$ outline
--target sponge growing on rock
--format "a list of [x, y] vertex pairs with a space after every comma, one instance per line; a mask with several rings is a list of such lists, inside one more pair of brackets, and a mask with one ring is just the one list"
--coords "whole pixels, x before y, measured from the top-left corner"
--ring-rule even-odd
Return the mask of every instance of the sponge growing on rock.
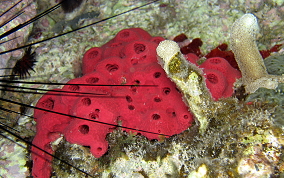
[[210, 92], [214, 100], [219, 100], [217, 99], [231, 97], [234, 91], [233, 88], [235, 80], [241, 77], [241, 73], [237, 69], [233, 68], [227, 60], [223, 58], [219, 57], [215, 57], [209, 58], [204, 62], [200, 65], [198, 66], [197, 61], [197, 56], [191, 53], [185, 55], [186, 59], [190, 62], [194, 64], [203, 69], [206, 84], [206, 85]]
[[[182, 96], [176, 89], [176, 85], [168, 79], [164, 71], [157, 62], [156, 51], [159, 42], [164, 39], [160, 37], [152, 37], [144, 30], [137, 28], [121, 30], [116, 37], [101, 47], [90, 48], [83, 57], [83, 72], [84, 76], [69, 81], [60, 91], [59, 95], [53, 95], [56, 90], [48, 93], [39, 100], [37, 107], [47, 109], [58, 113], [54, 113], [35, 109], [35, 116], [37, 123], [37, 132], [33, 144], [53, 154], [50, 144], [62, 134], [68, 142], [86, 146], [90, 146], [90, 150], [93, 155], [98, 158], [105, 154], [108, 148], [108, 144], [105, 139], [107, 134], [117, 127], [118, 122], [122, 123], [123, 130], [127, 132], [140, 133], [150, 139], [160, 139], [161, 136], [168, 137], [182, 132], [188, 128], [193, 122], [193, 117], [188, 108], [182, 100]], [[42, 178], [46, 177], [50, 177], [51, 170], [50, 166], [51, 156], [42, 153], [33, 147], [33, 176]], [[57, 114], [62, 113], [67, 115]]]

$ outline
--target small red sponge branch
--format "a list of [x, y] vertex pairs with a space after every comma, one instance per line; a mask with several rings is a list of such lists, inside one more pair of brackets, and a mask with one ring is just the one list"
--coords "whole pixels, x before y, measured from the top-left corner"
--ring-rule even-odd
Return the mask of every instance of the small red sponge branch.
[[238, 64], [237, 63], [234, 57], [234, 55], [232, 51], [228, 51], [228, 49], [227, 51], [228, 45], [224, 43], [211, 50], [206, 56], [205, 54], [205, 58], [210, 59], [208, 58], [218, 57], [226, 59], [232, 67], [238, 70], [239, 70]]
[[202, 55], [200, 50], [200, 46], [201, 47], [203, 43], [200, 38], [196, 38], [192, 40], [192, 42], [185, 46], [181, 48], [181, 53], [184, 54], [193, 53], [197, 55], [199, 57], [203, 56]]
[[268, 50], [261, 50], [260, 53], [264, 59], [268, 57], [268, 55], [269, 57], [272, 52], [277, 52], [282, 48], [280, 47], [284, 44], [277, 44], [279, 45], [275, 45]]

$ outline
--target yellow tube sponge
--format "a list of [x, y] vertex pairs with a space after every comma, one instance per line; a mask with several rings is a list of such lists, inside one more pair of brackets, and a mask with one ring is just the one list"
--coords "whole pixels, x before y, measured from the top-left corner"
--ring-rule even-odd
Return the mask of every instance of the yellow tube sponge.
[[180, 49], [177, 43], [169, 40], [165, 40], [160, 43], [156, 50], [158, 55], [161, 59], [161, 65], [171, 80], [176, 83], [177, 87], [180, 89], [183, 94], [184, 98], [192, 111], [200, 123], [200, 132], [203, 133], [207, 127], [208, 121], [205, 113], [208, 110], [210, 101], [211, 101], [211, 97], [208, 90], [205, 85], [203, 74], [202, 70], [193, 64], [188, 63], [180, 51]]

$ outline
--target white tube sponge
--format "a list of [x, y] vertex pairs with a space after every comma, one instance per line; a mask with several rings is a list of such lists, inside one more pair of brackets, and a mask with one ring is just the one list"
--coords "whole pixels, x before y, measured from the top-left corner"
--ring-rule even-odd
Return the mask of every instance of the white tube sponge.
[[256, 41], [256, 37], [259, 32], [259, 28], [258, 23], [256, 17], [252, 14], [244, 14], [240, 19], [236, 20], [231, 29], [230, 40], [230, 45], [242, 74], [242, 83], [245, 87], [247, 93], [251, 93], [255, 92], [258, 88], [263, 87], [270, 89], [275, 89], [279, 82], [283, 82], [283, 76], [278, 76], [268, 75], [267, 71], [265, 66], [261, 55], [257, 47]]
[[157, 51], [157, 55], [163, 60], [161, 61], [164, 69], [167, 74], [169, 74], [169, 63], [174, 56], [179, 52], [180, 52], [180, 48], [179, 48], [178, 44], [173, 41], [169, 40], [165, 40], [161, 42], [160, 43], [156, 50]]
[[257, 47], [256, 41], [256, 37], [259, 32], [259, 28], [258, 23], [256, 17], [252, 14], [244, 14], [240, 19], [236, 20], [232, 27], [231, 32], [230, 42], [231, 48], [235, 56], [237, 62], [241, 71], [242, 75], [243, 84], [246, 85], [255, 80], [268, 75], [261, 55]]

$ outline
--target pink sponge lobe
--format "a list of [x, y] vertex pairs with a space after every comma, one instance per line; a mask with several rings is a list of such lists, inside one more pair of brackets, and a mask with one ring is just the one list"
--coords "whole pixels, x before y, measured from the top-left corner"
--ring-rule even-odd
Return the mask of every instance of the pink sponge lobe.
[[205, 80], [207, 88], [208, 88], [212, 96], [215, 100], [217, 100], [222, 97], [223, 97], [224, 93], [225, 90], [228, 84], [225, 78], [222, 73], [217, 70], [211, 69], [204, 69], [205, 76], [206, 80]]
[[204, 68], [204, 70], [206, 81], [206, 85], [209, 89], [213, 98], [217, 100], [220, 98], [226, 98], [232, 96], [233, 92], [233, 85], [236, 80], [237, 79], [241, 77], [241, 73], [236, 69], [231, 66], [224, 58], [217, 57], [213, 57], [208, 59], [198, 67], [203, 68]]
[[127, 66], [135, 65], [139, 63], [146, 63], [148, 64], [153, 62], [157, 62], [156, 53], [156, 52], [151, 49], [153, 49], [157, 47], [157, 44], [149, 41], [141, 40], [136, 40], [138, 41], [131, 42], [125, 45], [122, 49], [120, 53], [120, 54], [127, 64]]
[[90, 73], [94, 71], [94, 67], [97, 63], [97, 62], [101, 60], [102, 56], [102, 52], [101, 48], [95, 47], [94, 47], [90, 49], [84, 54], [83, 58], [82, 62], [83, 60], [83, 68], [82, 66], [83, 72], [82, 70], [83, 75], [88, 74], [86, 73]]
[[187, 53], [189, 54], [185, 54], [185, 57], [189, 62], [194, 64], [197, 65], [197, 60], [198, 62], [199, 58], [196, 54], [192, 53]]

